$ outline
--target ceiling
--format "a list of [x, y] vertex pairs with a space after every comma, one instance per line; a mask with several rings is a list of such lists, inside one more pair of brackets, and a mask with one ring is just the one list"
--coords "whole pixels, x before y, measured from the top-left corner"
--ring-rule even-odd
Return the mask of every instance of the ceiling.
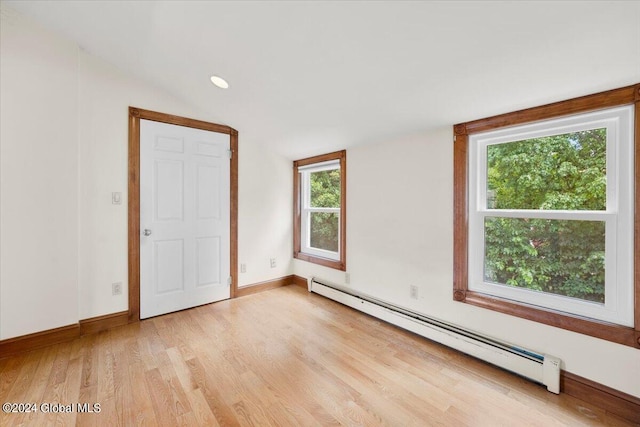
[[[291, 159], [368, 143], [373, 143], [421, 133], [460, 122], [640, 82], [640, 1], [611, 2], [459, 2], [349, 1], [301, 2], [239, 1], [233, 2], [191, 1], [2, 1], [13, 8], [76, 41], [86, 51], [109, 62], [125, 72], [161, 88], [211, 116], [207, 119], [237, 128], [242, 139], [264, 145]], [[223, 76], [232, 86], [224, 91], [209, 82], [211, 74]]]

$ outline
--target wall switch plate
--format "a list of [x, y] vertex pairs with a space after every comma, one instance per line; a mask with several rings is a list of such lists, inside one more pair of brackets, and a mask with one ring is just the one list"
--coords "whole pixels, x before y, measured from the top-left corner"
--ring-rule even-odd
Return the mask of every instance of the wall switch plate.
[[116, 205], [120, 205], [122, 202], [122, 193], [120, 192], [112, 192], [112, 204]]
[[240, 266], [240, 272], [242, 273], [246, 273], [246, 265], [245, 263], [241, 263]]
[[123, 294], [122, 293], [122, 283], [120, 282], [115, 282], [117, 283], [112, 283], [112, 295], [114, 296]]
[[270, 260], [270, 264], [271, 268], [275, 268], [277, 264], [276, 262], [276, 258], [271, 258]]

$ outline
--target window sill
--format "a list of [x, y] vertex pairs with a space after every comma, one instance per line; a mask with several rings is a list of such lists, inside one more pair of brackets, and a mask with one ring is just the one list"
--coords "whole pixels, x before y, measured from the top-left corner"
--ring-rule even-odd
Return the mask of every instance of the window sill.
[[605, 340], [640, 349], [640, 332], [631, 327], [623, 326], [572, 315], [562, 312], [545, 309], [471, 291], [455, 290], [453, 295], [454, 300], [518, 317]]
[[343, 271], [346, 271], [346, 265], [343, 261], [339, 261], [321, 257], [315, 256], [300, 252], [294, 252], [294, 258], [331, 268]]

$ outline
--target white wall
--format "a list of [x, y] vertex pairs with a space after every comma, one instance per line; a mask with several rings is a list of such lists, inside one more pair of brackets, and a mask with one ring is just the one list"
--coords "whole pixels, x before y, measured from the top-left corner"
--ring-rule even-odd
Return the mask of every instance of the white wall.
[[20, 16], [8, 13], [3, 8], [1, 18], [0, 53], [0, 151], [1, 163], [0, 182], [0, 339], [67, 325], [77, 321], [78, 314], [77, 277], [78, 255], [78, 197], [77, 114], [78, 108], [77, 77], [77, 46], [54, 37], [47, 32], [22, 20]]
[[[292, 185], [292, 162], [268, 151], [260, 144], [242, 142], [242, 134], [240, 131], [239, 198], [239, 238], [238, 263], [246, 265], [246, 273], [239, 272], [239, 286], [249, 285], [285, 276], [292, 274]], [[271, 269], [270, 258], [276, 258], [276, 267]]]
[[[1, 228], [2, 238], [0, 296], [1, 311], [0, 340], [76, 323], [81, 319], [127, 310], [127, 207], [128, 107], [132, 106], [224, 124], [224, 116], [211, 117], [149, 84], [126, 75], [55, 34], [2, 5], [1, 115], [2, 183], [0, 190], [2, 217]], [[249, 284], [291, 274], [291, 203], [289, 162], [262, 149], [258, 141], [245, 141], [239, 128], [240, 166], [239, 191], [239, 257], [247, 266], [247, 273], [240, 276], [241, 284]], [[124, 294], [112, 297], [110, 285], [122, 281]], [[123, 205], [111, 205], [111, 192], [122, 192]], [[278, 266], [270, 269], [269, 260], [277, 258]]]
[[[317, 276], [396, 304], [538, 352], [555, 355], [563, 360], [563, 369], [633, 395], [640, 397], [640, 351], [635, 349], [453, 301], [452, 296], [453, 270], [453, 153], [452, 128], [448, 128], [418, 136], [371, 146], [362, 146], [347, 150], [347, 270], [350, 275], [350, 285], [345, 284], [344, 273], [298, 260], [294, 260], [294, 273], [304, 277]], [[419, 300], [410, 299], [409, 285], [419, 287]]]

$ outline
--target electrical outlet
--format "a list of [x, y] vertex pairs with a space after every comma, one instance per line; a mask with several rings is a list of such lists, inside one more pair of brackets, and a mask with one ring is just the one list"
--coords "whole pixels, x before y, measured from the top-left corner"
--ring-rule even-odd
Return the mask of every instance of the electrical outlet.
[[123, 294], [122, 293], [122, 283], [120, 282], [115, 282], [117, 283], [112, 283], [112, 295], [114, 296]]
[[345, 273], [345, 284], [350, 284], [350, 273]]
[[270, 260], [270, 264], [271, 268], [275, 268], [277, 264], [276, 262], [276, 258], [271, 258]]
[[246, 265], [245, 263], [241, 263], [240, 266], [240, 272], [242, 273], [246, 273]]
[[120, 192], [112, 192], [112, 204], [116, 205], [120, 205], [122, 202], [122, 193]]
[[418, 299], [418, 287], [414, 285], [411, 285], [410, 288], [410, 297], [413, 299]]

